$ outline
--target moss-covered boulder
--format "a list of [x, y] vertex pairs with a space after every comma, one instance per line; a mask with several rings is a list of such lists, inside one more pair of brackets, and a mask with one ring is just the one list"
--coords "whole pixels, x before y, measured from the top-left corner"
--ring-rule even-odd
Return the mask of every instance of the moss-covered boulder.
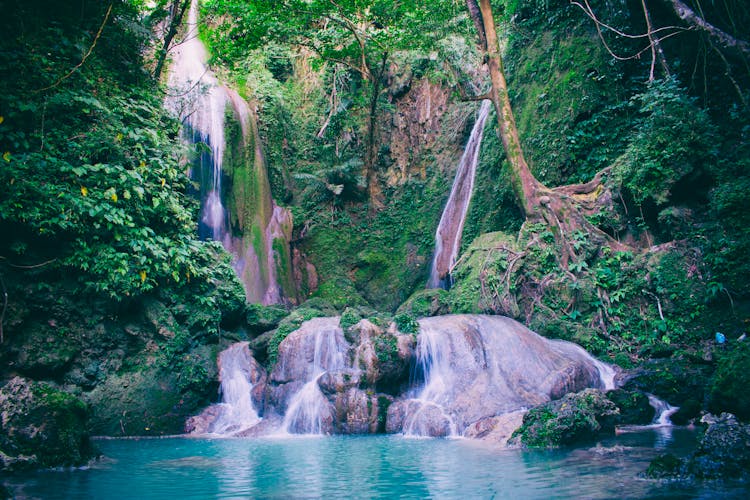
[[454, 283], [450, 291], [450, 299], [451, 311], [455, 313], [485, 313], [489, 312], [514, 317], [520, 316], [520, 310], [514, 296], [509, 289], [513, 280], [507, 278], [518, 270], [513, 265], [518, 253], [516, 236], [501, 232], [485, 233], [476, 238], [462, 256], [454, 269], [452, 276]]
[[653, 359], [632, 371], [623, 385], [623, 389], [633, 391], [633, 390], [651, 393], [673, 405], [682, 407], [677, 418], [684, 423], [698, 416], [705, 397], [706, 387], [709, 383], [712, 369], [709, 365], [697, 364], [693, 360], [672, 357], [664, 359]]
[[46, 384], [34, 382], [17, 376], [0, 389], [0, 469], [5, 470], [82, 465], [94, 455], [87, 431], [87, 422], [88, 414], [86, 405], [73, 395], [57, 390]]
[[709, 480], [735, 480], [746, 481], [750, 479], [750, 425], [740, 423], [733, 414], [723, 413], [718, 417], [708, 414], [703, 417], [702, 422], [709, 425], [695, 451], [686, 458], [681, 460], [671, 455], [663, 455], [656, 458], [650, 465], [646, 472], [647, 477], [658, 478], [675, 478]]
[[688, 459], [686, 464], [688, 474], [701, 479], [750, 479], [750, 425], [745, 425], [739, 422], [734, 415], [723, 413], [718, 418], [704, 417], [703, 421], [710, 424], [695, 452]]
[[649, 424], [653, 421], [655, 414], [655, 409], [651, 406], [647, 395], [639, 391], [630, 391], [619, 389], [611, 391], [606, 394], [607, 398], [615, 404], [618, 409], [619, 413], [615, 420], [617, 425], [645, 425]]
[[614, 403], [608, 399], [602, 391], [595, 389], [586, 389], [580, 392], [568, 394], [561, 399], [549, 402], [530, 410], [523, 418], [523, 425], [515, 431], [509, 444], [535, 448], [551, 448], [593, 440], [600, 433], [613, 431], [615, 418], [620, 413]]
[[123, 435], [161, 435], [183, 433], [186, 418], [197, 413], [215, 399], [218, 389], [218, 373], [216, 364], [217, 346], [201, 346], [166, 358], [160, 357], [144, 359], [127, 370], [122, 369], [116, 373], [111, 373], [91, 391], [83, 393], [82, 397], [91, 407], [91, 431], [96, 435], [118, 436]]
[[714, 413], [725, 412], [731, 412], [744, 421], [750, 421], [750, 393], [748, 389], [750, 385], [750, 342], [736, 342], [720, 355], [714, 377], [711, 384], [709, 409]]
[[449, 296], [449, 292], [442, 289], [426, 289], [419, 290], [413, 294], [397, 309], [396, 314], [407, 314], [418, 318], [434, 316], [446, 314], [450, 313]]

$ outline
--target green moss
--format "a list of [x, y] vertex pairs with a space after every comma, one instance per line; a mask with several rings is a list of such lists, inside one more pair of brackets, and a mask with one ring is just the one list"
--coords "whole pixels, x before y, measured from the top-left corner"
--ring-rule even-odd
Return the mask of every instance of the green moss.
[[449, 305], [449, 294], [446, 290], [440, 289], [425, 289], [417, 291], [413, 294], [400, 306], [396, 312], [397, 315], [402, 314], [407, 314], [412, 316], [418, 318], [447, 314], [450, 310]]
[[715, 374], [710, 388], [710, 408], [713, 413], [730, 412], [745, 421], [750, 420], [750, 394], [747, 389], [750, 385], [750, 341], [731, 342], [720, 355]]
[[398, 330], [403, 333], [415, 335], [419, 333], [420, 326], [417, 320], [414, 316], [405, 313], [401, 313], [396, 315], [393, 320]]

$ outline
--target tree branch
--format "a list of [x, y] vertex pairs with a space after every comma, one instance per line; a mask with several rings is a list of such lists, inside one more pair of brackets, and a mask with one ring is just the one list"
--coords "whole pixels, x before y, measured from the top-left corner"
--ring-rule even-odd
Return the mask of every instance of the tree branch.
[[113, 4], [110, 4], [107, 10], [103, 21], [92, 43], [80, 62], [68, 73], [49, 86], [37, 90], [34, 92], [40, 92], [52, 89], [74, 74], [83, 65], [94, 49], [112, 12]]
[[724, 47], [736, 48], [745, 54], [750, 56], [750, 44], [746, 41], [735, 38], [717, 27], [709, 23], [704, 19], [695, 13], [690, 7], [680, 0], [666, 0], [671, 3], [675, 13], [680, 19], [689, 24], [706, 32], [711, 36], [717, 39]]

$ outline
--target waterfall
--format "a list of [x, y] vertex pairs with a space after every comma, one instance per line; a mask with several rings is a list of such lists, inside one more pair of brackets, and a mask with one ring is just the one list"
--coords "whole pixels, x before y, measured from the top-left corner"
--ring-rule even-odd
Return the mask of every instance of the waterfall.
[[231, 346], [219, 354], [219, 373], [222, 402], [209, 408], [200, 416], [194, 418], [193, 425], [197, 429], [193, 433], [223, 436], [233, 436], [258, 424], [261, 420], [252, 400], [252, 393], [255, 383], [259, 377], [260, 368], [250, 354], [247, 342], [241, 342]]
[[417, 344], [414, 380], [419, 384], [406, 399], [394, 403], [389, 410], [389, 418], [401, 419], [400, 429], [406, 435], [459, 437], [469, 425], [484, 418], [526, 409], [587, 387], [606, 389], [613, 385], [613, 369], [596, 360], [580, 347], [566, 341], [545, 339], [509, 318], [497, 316], [456, 315], [421, 319]]
[[[269, 181], [257, 126], [257, 117], [246, 101], [234, 91], [221, 84], [207, 66], [207, 51], [198, 37], [198, 0], [192, 0], [188, 16], [186, 38], [174, 47], [168, 81], [170, 92], [165, 105], [183, 121], [185, 138], [192, 143], [205, 143], [208, 147], [195, 161], [189, 176], [199, 184], [201, 206], [198, 227], [199, 238], [218, 240], [233, 256], [234, 267], [245, 288], [248, 301], [265, 305], [295, 301], [295, 295], [289, 251], [292, 227], [291, 212], [275, 205], [271, 195]], [[239, 124], [239, 135], [231, 132]], [[227, 137], [238, 137], [227, 144]]]
[[226, 211], [222, 203], [222, 165], [226, 146], [224, 130], [224, 116], [227, 104], [227, 94], [206, 65], [207, 53], [198, 36], [198, 1], [193, 0], [188, 15], [185, 40], [176, 47], [171, 63], [168, 84], [173, 94], [167, 97], [167, 107], [182, 119], [185, 126], [185, 133], [190, 142], [207, 144], [209, 151], [201, 154], [196, 166], [191, 173], [191, 177], [200, 182], [201, 205], [199, 227], [199, 236], [223, 242], [228, 233], [228, 223]]
[[452, 382], [455, 378], [455, 372], [450, 362], [451, 336], [441, 335], [437, 329], [428, 328], [420, 332], [418, 339], [416, 351], [416, 373], [424, 378], [424, 384], [414, 399], [414, 403], [404, 423], [403, 434], [409, 436], [422, 436], [434, 434], [425, 423], [430, 420], [425, 418], [426, 412], [438, 412], [437, 418], [443, 429], [438, 433], [447, 436], [456, 436], [458, 432], [456, 424], [450, 414], [445, 411], [444, 406], [452, 396]]
[[679, 410], [679, 407], [672, 406], [665, 401], [660, 399], [653, 394], [647, 393], [649, 404], [655, 409], [655, 415], [651, 426], [671, 426], [672, 424], [670, 418], [673, 414]]
[[491, 107], [491, 101], [485, 100], [481, 105], [479, 112], [463, 154], [457, 167], [456, 174], [449, 197], [440, 219], [435, 237], [435, 254], [432, 263], [430, 277], [426, 288], [446, 288], [450, 286], [450, 273], [458, 257], [463, 229], [473, 190], [476, 168], [478, 162], [484, 126]]
[[[313, 352], [312, 362], [308, 370], [308, 379], [299, 391], [291, 397], [282, 425], [282, 430], [288, 433], [299, 434], [322, 434], [327, 433], [332, 429], [333, 415], [333, 408], [321, 390], [319, 384], [320, 379], [325, 375], [343, 371], [347, 368], [346, 359], [346, 352], [349, 346], [343, 336], [343, 332], [338, 326], [338, 318], [333, 322], [318, 322], [322, 327], [312, 329], [304, 338], [304, 342], [308, 345], [312, 343]], [[302, 347], [301, 352], [308, 350]]]

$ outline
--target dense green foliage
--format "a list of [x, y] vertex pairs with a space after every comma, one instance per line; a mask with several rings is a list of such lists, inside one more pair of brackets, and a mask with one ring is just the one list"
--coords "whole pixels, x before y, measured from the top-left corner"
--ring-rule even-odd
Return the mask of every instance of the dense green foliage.
[[[4, 153], [0, 182], [0, 223], [6, 235], [0, 253], [5, 261], [19, 265], [43, 264], [77, 277], [83, 288], [106, 294], [119, 300], [153, 290], [157, 286], [211, 278], [211, 264], [218, 249], [197, 241], [195, 233], [195, 203], [186, 194], [188, 180], [180, 159], [186, 153], [177, 139], [178, 124], [164, 114], [161, 97], [145, 72], [142, 54], [149, 40], [138, 11], [126, 2], [114, 2], [112, 15], [107, 16], [107, 6], [87, 1], [83, 19], [70, 18], [65, 3], [34, 1], [21, 4], [2, 20], [5, 24], [1, 67], [15, 69], [5, 72], [0, 89], [0, 148]], [[90, 47], [91, 53], [79, 68], [77, 64]], [[99, 37], [96, 32], [106, 18]]]

